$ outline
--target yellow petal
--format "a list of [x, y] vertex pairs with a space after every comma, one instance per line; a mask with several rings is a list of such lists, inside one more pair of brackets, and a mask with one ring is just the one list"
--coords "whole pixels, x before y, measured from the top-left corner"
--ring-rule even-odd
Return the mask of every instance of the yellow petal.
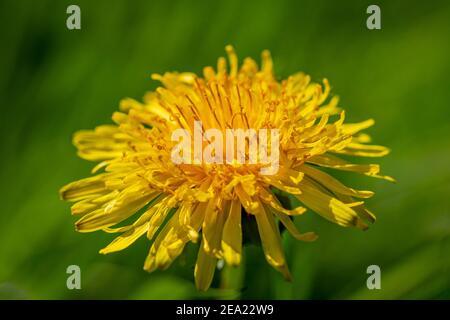
[[344, 185], [339, 181], [331, 176], [311, 166], [307, 165], [303, 165], [298, 169], [306, 174], [312, 179], [321, 184], [331, 191], [346, 195], [362, 198], [370, 198], [374, 193], [370, 191], [360, 191], [349, 188]]
[[[376, 216], [370, 211], [365, 207], [364, 203], [356, 203], [356, 205], [351, 207], [360, 217], [373, 223], [376, 221]], [[349, 206], [349, 203], [353, 202], [354, 200], [351, 196], [339, 194], [340, 195], [337, 195], [338, 199], [345, 203]]]
[[178, 237], [176, 228], [172, 228], [162, 241], [160, 246], [156, 253], [156, 265], [158, 269], [164, 270], [168, 268], [171, 264], [182, 252], [186, 243], [187, 242], [183, 240]]
[[152, 239], [159, 228], [163, 223], [169, 213], [172, 209], [172, 208], [167, 205], [168, 199], [167, 197], [165, 200], [163, 200], [150, 209], [153, 213], [151, 217], [149, 222], [149, 226], [147, 230], [147, 237], [150, 241]]
[[295, 196], [308, 207], [325, 218], [341, 226], [355, 226], [363, 229], [367, 227], [362, 222], [354, 210], [337, 199], [329, 195], [322, 192], [306, 179], [301, 182], [301, 186], [303, 193]]
[[210, 200], [206, 209], [205, 216], [202, 228], [202, 240], [203, 248], [206, 253], [214, 256], [217, 258], [222, 258], [223, 254], [221, 246], [220, 247], [222, 237], [223, 227], [225, 220], [225, 215], [223, 211], [220, 207], [221, 205], [219, 197]]
[[251, 198], [244, 190], [241, 186], [242, 185], [237, 185], [234, 189], [242, 205], [248, 213], [254, 213], [256, 209], [257, 211], [258, 205], [258, 203]]
[[310, 163], [339, 170], [355, 172], [364, 174], [369, 176], [386, 180], [392, 182], [396, 182], [393, 178], [389, 176], [382, 176], [377, 174], [380, 172], [380, 166], [376, 164], [352, 164], [342, 159], [333, 156], [329, 154], [322, 154], [324, 155], [319, 155], [309, 158], [307, 162]]
[[345, 148], [340, 150], [334, 151], [332, 152], [354, 156], [369, 157], [381, 157], [386, 155], [389, 154], [390, 151], [391, 150], [383, 146], [375, 145], [368, 145], [357, 143], [349, 143]]
[[79, 201], [85, 199], [103, 195], [109, 191], [105, 187], [104, 179], [106, 176], [106, 174], [100, 174], [95, 176], [83, 179], [70, 183], [63, 187], [60, 191], [60, 196], [63, 200], [72, 201]]
[[224, 225], [223, 231], [222, 242], [223, 256], [225, 261], [230, 265], [236, 266], [240, 264], [241, 259], [242, 245], [242, 239], [241, 216], [241, 205], [238, 199], [236, 199], [231, 201], [227, 219]]
[[230, 77], [234, 77], [237, 75], [238, 65], [238, 59], [233, 47], [234, 46], [228, 45], [225, 48], [228, 55], [228, 57], [230, 65]]
[[351, 123], [343, 124], [342, 126], [342, 130], [344, 134], [348, 135], [352, 135], [360, 131], [370, 127], [374, 125], [375, 121], [373, 119], [369, 119], [359, 123]]
[[294, 223], [289, 216], [286, 216], [285, 214], [278, 212], [275, 210], [269, 210], [271, 211], [279, 218], [281, 222], [286, 228], [291, 235], [296, 239], [302, 241], [310, 242], [314, 241], [319, 237], [313, 232], [308, 232], [303, 234], [298, 231]]
[[118, 196], [119, 194], [119, 190], [115, 190], [103, 196], [100, 196], [96, 198], [91, 198], [77, 202], [71, 208], [71, 213], [74, 215], [83, 215], [98, 209], [108, 202], [112, 200]]
[[300, 215], [306, 212], [305, 208], [300, 206], [293, 209], [287, 209], [282, 206], [278, 200], [272, 193], [271, 191], [264, 188], [261, 188], [259, 192], [259, 196], [261, 200], [262, 201], [277, 211], [281, 212], [287, 215], [292, 216]]
[[126, 190], [122, 191], [121, 196], [109, 202], [108, 205], [85, 215], [76, 222], [76, 229], [80, 232], [90, 232], [109, 227], [122, 221], [134, 214], [146, 205], [159, 194], [155, 192], [149, 194], [140, 192], [139, 192], [137, 188], [129, 188]]
[[126, 248], [137, 240], [141, 236], [147, 231], [148, 227], [148, 223], [144, 223], [144, 224], [134, 227], [130, 230], [118, 237], [106, 247], [100, 250], [100, 254], [105, 254], [114, 252], [122, 250]]
[[[185, 238], [193, 242], [197, 242], [198, 238], [198, 233], [202, 224], [204, 220], [205, 214], [207, 207], [207, 203], [199, 203], [198, 205], [194, 206], [193, 210], [190, 214], [189, 222], [182, 222], [179, 232], [179, 236], [184, 239]], [[181, 218], [180, 221], [181, 224]]]
[[131, 139], [131, 137], [121, 131], [117, 126], [110, 125], [98, 126], [93, 130], [82, 130], [75, 133], [73, 139], [73, 144], [77, 147], [79, 156], [84, 159], [94, 161], [98, 161], [112, 159], [121, 156], [125, 150], [130, 149], [128, 144]]
[[[180, 255], [188, 241], [191, 240], [189, 231], [197, 233], [200, 227], [204, 214], [204, 206], [198, 205], [192, 214], [190, 229], [185, 228], [185, 225], [180, 224], [180, 213], [186, 210], [181, 205], [163, 228], [154, 241], [144, 264], [144, 269], [150, 272], [154, 271], [156, 268], [163, 269], [168, 268], [175, 259]], [[165, 205], [160, 206], [167, 209]]]
[[181, 252], [186, 242], [181, 241], [177, 235], [177, 233], [179, 226], [179, 211], [178, 209], [165, 225], [155, 239], [150, 249], [144, 264], [144, 271], [152, 272], [158, 268], [163, 269], [167, 268], [171, 263]]
[[262, 245], [267, 262], [277, 270], [282, 273], [286, 280], [290, 280], [291, 276], [286, 263], [282, 247], [281, 241], [281, 237], [279, 231], [272, 214], [265, 210], [262, 204], [259, 204], [258, 209], [255, 213], [258, 229]]
[[272, 176], [267, 175], [262, 178], [267, 182], [267, 183], [281, 190], [291, 194], [301, 194], [301, 189], [296, 186], [293, 182], [289, 181], [289, 177], [276, 175]]
[[213, 279], [214, 274], [216, 266], [217, 260], [216, 258], [211, 256], [205, 252], [203, 248], [205, 244], [201, 243], [199, 250], [197, 259], [194, 271], [195, 283], [198, 290], [205, 291], [209, 288]]
[[261, 71], [269, 75], [272, 75], [273, 63], [270, 51], [266, 50], [265, 49], [262, 53], [262, 62]]

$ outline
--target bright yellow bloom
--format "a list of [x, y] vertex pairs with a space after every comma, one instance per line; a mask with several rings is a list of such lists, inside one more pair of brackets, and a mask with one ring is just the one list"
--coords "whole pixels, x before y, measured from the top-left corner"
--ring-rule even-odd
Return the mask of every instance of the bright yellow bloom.
[[[337, 96], [327, 100], [330, 89], [327, 79], [322, 85], [311, 82], [308, 75], [297, 73], [278, 83], [274, 76], [272, 59], [268, 51], [263, 52], [261, 69], [251, 58], [246, 58], [240, 68], [233, 48], [228, 46], [229, 71], [225, 58], [218, 58], [217, 71], [210, 67], [204, 68], [203, 79], [191, 73], [168, 73], [151, 76], [163, 84], [156, 91], [147, 93], [141, 103], [132, 99], [124, 99], [120, 104], [120, 112], [115, 112], [112, 118], [116, 125], [102, 125], [93, 130], [77, 132], [73, 138], [80, 157], [100, 163], [92, 170], [96, 175], [66, 185], [60, 192], [63, 199], [74, 202], [71, 208], [72, 214], [81, 217], [76, 223], [76, 230], [83, 232], [102, 231], [122, 234], [99, 252], [104, 254], [124, 249], [145, 234], [152, 244], [144, 265], [144, 270], [167, 269], [188, 242], [201, 240], [195, 271], [195, 283], [200, 290], [207, 290], [211, 283], [218, 258], [233, 266], [240, 264], [242, 252], [242, 239], [241, 216], [255, 220], [267, 262], [289, 279], [290, 275], [283, 252], [278, 224], [282, 223], [294, 238], [313, 242], [317, 237], [313, 232], [299, 233], [292, 220], [292, 216], [304, 214], [305, 208], [286, 209], [274, 194], [274, 190], [282, 191], [296, 198], [307, 207], [329, 220], [341, 226], [354, 226], [361, 229], [367, 228], [365, 221], [373, 222], [375, 218], [361, 200], [372, 196], [374, 192], [356, 190], [346, 186], [320, 169], [322, 167], [355, 172], [388, 180], [393, 178], [379, 175], [379, 166], [375, 164], [352, 164], [336, 156], [340, 154], [353, 156], [376, 157], [386, 155], [389, 150], [385, 147], [365, 144], [371, 141], [369, 136], [359, 132], [373, 125], [373, 120], [352, 124], [344, 124], [344, 112], [337, 107]], [[171, 140], [171, 133], [178, 128], [193, 130], [194, 121], [202, 121], [204, 129], [215, 128], [223, 131], [228, 128], [279, 128], [279, 171], [274, 175], [261, 175], [259, 164], [174, 164], [171, 160], [171, 152], [176, 143]], [[132, 224], [121, 223], [131, 217], [136, 217]]]

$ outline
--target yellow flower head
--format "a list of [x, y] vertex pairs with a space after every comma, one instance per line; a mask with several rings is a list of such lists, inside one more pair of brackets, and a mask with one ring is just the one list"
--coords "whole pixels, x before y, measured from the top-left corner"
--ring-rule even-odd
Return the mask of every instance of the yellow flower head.
[[[267, 262], [289, 279], [290, 275], [284, 256], [278, 223], [282, 223], [292, 236], [299, 240], [312, 241], [318, 237], [312, 232], [300, 233], [292, 221], [293, 216], [304, 214], [305, 207], [285, 208], [276, 194], [282, 192], [296, 198], [306, 207], [338, 225], [367, 229], [366, 221], [372, 222], [376, 219], [361, 200], [372, 196], [373, 192], [356, 190], [348, 187], [320, 169], [324, 167], [339, 170], [356, 172], [388, 180], [393, 178], [379, 175], [379, 166], [375, 164], [353, 164], [339, 158], [339, 154], [368, 157], [378, 157], [389, 153], [385, 147], [367, 144], [370, 140], [369, 136], [358, 132], [374, 124], [373, 119], [351, 125], [344, 123], [344, 112], [337, 107], [337, 96], [327, 100], [330, 89], [327, 79], [323, 80], [323, 85], [311, 82], [308, 75], [297, 73], [280, 82], [274, 78], [272, 60], [269, 51], [263, 51], [261, 69], [251, 58], [246, 58], [240, 68], [233, 47], [227, 46], [229, 69], [225, 58], [218, 58], [217, 70], [211, 67], [203, 68], [203, 79], [192, 73], [168, 73], [151, 76], [163, 84], [154, 91], [146, 94], [142, 103], [131, 99], [123, 99], [120, 104], [120, 112], [114, 112], [112, 119], [117, 124], [100, 126], [93, 130], [77, 132], [74, 137], [79, 156], [85, 159], [99, 162], [93, 171], [96, 175], [66, 185], [60, 192], [62, 199], [74, 202], [71, 208], [72, 214], [80, 217], [76, 224], [76, 230], [82, 232], [102, 231], [122, 234], [99, 252], [106, 254], [124, 249], [145, 234], [152, 243], [144, 265], [144, 270], [167, 269], [188, 242], [201, 241], [195, 268], [195, 283], [200, 290], [207, 290], [211, 283], [218, 258], [233, 266], [240, 264], [242, 252], [241, 218], [255, 220]], [[214, 128], [218, 133], [233, 129], [251, 130], [278, 129], [278, 148], [270, 147], [266, 151], [277, 155], [277, 170], [272, 174], [263, 174], [261, 170], [267, 163], [230, 161], [179, 163], [173, 162], [173, 153], [178, 143], [172, 137], [177, 128], [194, 134], [196, 122], [201, 122], [203, 132]], [[241, 155], [245, 161], [255, 156], [256, 149], [250, 147], [251, 136], [244, 136]], [[190, 145], [192, 155], [199, 161], [198, 150], [206, 150], [211, 141], [204, 137]], [[221, 150], [213, 150], [211, 155], [219, 154]], [[262, 146], [260, 136], [255, 139]], [[229, 150], [236, 151], [234, 144]]]

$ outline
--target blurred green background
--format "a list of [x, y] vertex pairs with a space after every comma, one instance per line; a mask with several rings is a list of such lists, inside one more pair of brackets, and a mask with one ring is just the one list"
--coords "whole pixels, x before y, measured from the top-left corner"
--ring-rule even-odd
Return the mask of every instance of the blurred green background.
[[[450, 143], [449, 139], [450, 5], [449, 1], [376, 1], [382, 12], [382, 30], [371, 31], [366, 28], [366, 9], [371, 1], [161, 1], [0, 1], [0, 97], [1, 101], [0, 216], [0, 298], [53, 299], [127, 298], [134, 299], [207, 298], [332, 299], [424, 299], [450, 298]], [[111, 122], [110, 116], [124, 97], [140, 98], [158, 85], [150, 79], [150, 74], [173, 70], [201, 72], [203, 65], [215, 65], [226, 44], [233, 44], [241, 59], [249, 55], [258, 59], [263, 48], [271, 50], [279, 79], [302, 69], [318, 81], [327, 76], [338, 95], [350, 121], [360, 121], [373, 116], [378, 123], [368, 131], [375, 143], [389, 146], [394, 151], [387, 157], [379, 160], [385, 173], [395, 176], [399, 183], [393, 184], [351, 174], [339, 175], [346, 184], [376, 191], [368, 206], [377, 214], [378, 221], [366, 232], [338, 227], [311, 213], [295, 221], [303, 231], [316, 231], [320, 238], [314, 243], [301, 243], [284, 234], [284, 245], [294, 280], [289, 284], [267, 264], [259, 247], [250, 246], [245, 249], [245, 262], [241, 268], [217, 272], [212, 289], [205, 293], [196, 292], [193, 283], [193, 264], [197, 248], [192, 244], [168, 271], [148, 274], [141, 269], [150, 244], [143, 238], [125, 251], [105, 256], [97, 252], [113, 239], [113, 235], [100, 233], [80, 234], [75, 232], [68, 204], [58, 199], [58, 190], [64, 184], [89, 175], [93, 164], [78, 158], [70, 138], [75, 131]], [[70, 3], [81, 6], [82, 30], [69, 31], [66, 27], [66, 8]], [[382, 290], [366, 289], [366, 267], [372, 264], [380, 265], [382, 274]], [[73, 263], [81, 267], [82, 290], [68, 290], [66, 268]], [[226, 281], [228, 289], [219, 288]]]

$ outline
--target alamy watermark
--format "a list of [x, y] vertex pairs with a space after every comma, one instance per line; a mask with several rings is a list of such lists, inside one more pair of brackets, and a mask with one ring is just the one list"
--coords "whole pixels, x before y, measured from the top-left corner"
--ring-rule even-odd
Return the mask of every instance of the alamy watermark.
[[233, 129], [229, 128], [222, 130], [212, 128], [204, 130], [201, 121], [194, 121], [193, 138], [190, 130], [181, 128], [174, 130], [171, 137], [172, 141], [178, 142], [171, 151], [171, 161], [176, 164], [227, 164], [231, 165], [252, 164], [257, 164], [261, 165], [260, 172], [263, 175], [273, 175], [277, 173], [279, 168], [279, 129]]
[[367, 267], [367, 271], [366, 271], [370, 276], [367, 278], [366, 285], [369, 290], [380, 289], [381, 289], [381, 270], [379, 266], [377, 265], [371, 265]]
[[66, 285], [69, 290], [73, 290], [75, 289], [80, 290], [81, 288], [81, 270], [79, 266], [77, 265], [71, 265], [67, 267], [66, 272], [69, 275], [66, 281]]
[[369, 30], [377, 30], [381, 29], [381, 10], [379, 6], [377, 5], [371, 5], [367, 7], [366, 13], [371, 15], [367, 18], [366, 23], [366, 25]]
[[66, 25], [67, 29], [72, 30], [77, 30], [81, 29], [81, 10], [79, 6], [77, 5], [69, 5], [66, 10], [66, 13], [70, 15], [66, 18]]

